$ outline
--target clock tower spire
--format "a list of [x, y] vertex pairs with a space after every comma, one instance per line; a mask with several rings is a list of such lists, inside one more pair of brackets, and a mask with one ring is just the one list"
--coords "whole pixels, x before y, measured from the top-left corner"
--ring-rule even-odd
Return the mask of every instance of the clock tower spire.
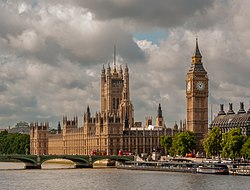
[[208, 86], [208, 78], [207, 73], [203, 66], [201, 53], [199, 49], [198, 43], [198, 39], [196, 37], [196, 45], [194, 54], [192, 57], [192, 61], [191, 66], [186, 76], [186, 89], [187, 111], [187, 130], [194, 132], [196, 135], [196, 150], [202, 150], [201, 140], [202, 140], [204, 136], [208, 131], [208, 95], [209, 91]]
[[199, 49], [198, 44], [198, 39], [196, 36], [196, 46], [194, 54], [192, 57], [192, 64], [201, 64], [202, 62], [202, 56]]

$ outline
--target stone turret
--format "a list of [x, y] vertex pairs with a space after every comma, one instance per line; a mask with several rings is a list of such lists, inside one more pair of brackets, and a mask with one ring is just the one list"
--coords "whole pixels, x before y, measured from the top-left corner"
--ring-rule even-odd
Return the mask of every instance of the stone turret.
[[178, 131], [178, 126], [176, 122], [175, 123], [173, 127], [174, 130]]
[[110, 79], [111, 75], [111, 69], [110, 64], [108, 64], [107, 71], [107, 79]]
[[91, 114], [89, 106], [87, 106], [87, 109], [85, 113], [84, 114], [84, 123], [88, 123], [91, 122]]
[[150, 116], [148, 116], [144, 119], [146, 119], [146, 128], [150, 127], [148, 126], [151, 125], [152, 125], [152, 117]]
[[218, 114], [219, 115], [226, 115], [226, 114], [223, 107], [225, 106], [222, 104], [220, 104], [220, 110]]
[[61, 127], [60, 122], [59, 120], [57, 130], [57, 134], [60, 134], [61, 132]]
[[120, 65], [119, 72], [119, 77], [123, 78], [123, 72], [122, 65]]
[[229, 103], [229, 109], [227, 113], [227, 115], [231, 114], [235, 114], [235, 112], [233, 110], [233, 104], [231, 103]]
[[78, 117], [76, 116], [74, 116], [74, 118], [70, 120], [71, 119], [67, 119], [67, 116], [63, 116], [63, 130], [75, 128], [78, 128]]
[[129, 100], [130, 99], [129, 94], [129, 75], [127, 63], [125, 68], [124, 75], [124, 80], [123, 95], [123, 99], [125, 100]]
[[244, 103], [242, 102], [240, 102], [240, 108], [238, 112], [238, 114], [243, 114], [247, 112], [244, 110]]
[[157, 113], [157, 117], [162, 118], [162, 112], [161, 105], [160, 103], [158, 109]]
[[157, 113], [156, 122], [156, 126], [161, 127], [165, 126], [164, 125], [164, 122], [162, 114], [161, 104], [159, 104]]
[[37, 123], [39, 122], [32, 122], [30, 125], [30, 154], [35, 155], [39, 155], [48, 154], [48, 135], [49, 123], [47, 122]]
[[127, 113], [126, 113], [124, 121], [124, 128], [127, 129], [129, 128], [129, 123]]

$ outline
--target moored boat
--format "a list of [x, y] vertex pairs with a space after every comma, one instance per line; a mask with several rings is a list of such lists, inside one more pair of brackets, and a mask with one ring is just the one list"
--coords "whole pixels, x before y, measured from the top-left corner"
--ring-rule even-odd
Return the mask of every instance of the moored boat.
[[127, 163], [117, 165], [117, 169], [121, 169], [136, 170], [141, 170], [154, 171], [158, 171], [175, 172], [194, 173], [194, 171], [196, 166], [194, 163], [190, 162], [142, 162], [130, 161], [125, 162]]
[[197, 167], [197, 173], [208, 174], [222, 174], [227, 175], [229, 174], [229, 170], [227, 165], [223, 164], [210, 164], [208, 165], [204, 165]]
[[230, 174], [237, 175], [250, 175], [250, 165], [248, 164], [243, 164], [245, 165], [239, 164], [229, 165], [221, 163], [212, 163], [196, 162], [192, 162], [188, 160], [184, 160], [182, 159], [180, 160], [174, 160], [161, 162], [159, 161], [127, 161], [124, 163], [119, 163], [116, 165], [117, 169], [138, 170], [154, 171], [175, 172], [191, 173], [210, 174], [217, 174], [226, 175]]

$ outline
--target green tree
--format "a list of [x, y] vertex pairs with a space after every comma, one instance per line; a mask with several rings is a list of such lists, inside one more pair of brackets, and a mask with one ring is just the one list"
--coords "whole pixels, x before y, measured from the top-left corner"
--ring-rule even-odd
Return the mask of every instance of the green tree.
[[160, 136], [160, 144], [163, 148], [164, 146], [164, 149], [167, 156], [169, 153], [169, 151], [172, 145], [172, 137], [169, 135], [165, 135], [167, 136]]
[[241, 151], [242, 156], [246, 159], [250, 159], [250, 137], [248, 137], [248, 138], [243, 145]]
[[239, 128], [235, 128], [237, 129], [232, 129], [227, 133], [223, 134], [222, 139], [222, 157], [231, 158], [231, 159], [235, 159], [235, 158], [240, 156], [240, 152], [244, 143], [245, 139], [245, 136], [241, 134], [241, 129]]
[[0, 154], [25, 154], [26, 152], [29, 153], [30, 141], [30, 136], [26, 134], [10, 134], [6, 131], [4, 131], [0, 133]]
[[176, 134], [173, 138], [172, 146], [171, 150], [171, 154], [177, 155], [176, 154], [184, 156], [188, 153], [192, 152], [195, 148], [195, 146], [196, 138], [194, 133], [189, 131], [184, 131], [186, 132], [181, 132]]
[[214, 127], [209, 133], [205, 139], [203, 141], [203, 146], [207, 156], [215, 156], [219, 154], [219, 153], [222, 149], [221, 145], [222, 143], [222, 136], [220, 132], [220, 128], [218, 127]]
[[0, 139], [5, 136], [8, 135], [8, 131], [6, 130], [5, 130], [1, 132], [0, 135]]

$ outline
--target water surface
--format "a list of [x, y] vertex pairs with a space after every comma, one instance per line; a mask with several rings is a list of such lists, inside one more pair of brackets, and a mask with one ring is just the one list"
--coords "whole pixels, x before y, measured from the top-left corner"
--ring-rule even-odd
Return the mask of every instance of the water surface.
[[[250, 177], [245, 176], [219, 175], [194, 174], [169, 172], [145, 171], [137, 171], [112, 169], [57, 169], [63, 167], [69, 167], [69, 165], [55, 164], [49, 164], [42, 167], [47, 169], [37, 170], [23, 170], [23, 163], [0, 163], [0, 190], [21, 190], [25, 189], [32, 190], [65, 190], [78, 189], [95, 190], [99, 189], [110, 190], [134, 190], [144, 190], [173, 189], [198, 190], [237, 189], [242, 190], [249, 189], [250, 185]], [[54, 167], [58, 168], [56, 169], [49, 169]], [[19, 168], [19, 170], [14, 170], [14, 168]], [[9, 167], [11, 170], [5, 170]]]

